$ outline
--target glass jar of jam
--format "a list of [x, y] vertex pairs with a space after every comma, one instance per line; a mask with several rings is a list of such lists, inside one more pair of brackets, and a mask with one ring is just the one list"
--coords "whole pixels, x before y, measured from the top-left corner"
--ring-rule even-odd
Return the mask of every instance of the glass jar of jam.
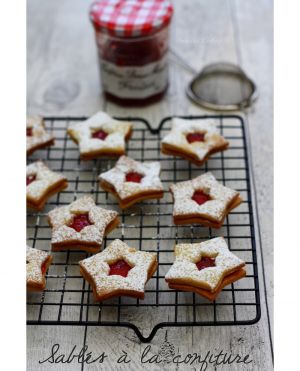
[[102, 85], [105, 96], [118, 104], [130, 106], [144, 105], [155, 102], [162, 98], [168, 87], [168, 62], [167, 58], [169, 26], [174, 9], [168, 0], [98, 0], [91, 5], [90, 15], [95, 31], [98, 50]]

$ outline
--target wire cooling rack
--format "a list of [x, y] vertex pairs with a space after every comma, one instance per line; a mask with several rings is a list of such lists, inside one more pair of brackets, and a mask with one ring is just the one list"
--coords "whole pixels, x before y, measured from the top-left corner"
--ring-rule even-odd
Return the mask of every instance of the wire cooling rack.
[[[113, 240], [119, 238], [131, 246], [146, 251], [157, 252], [159, 264], [156, 272], [146, 285], [145, 300], [123, 297], [110, 299], [99, 304], [94, 302], [91, 288], [79, 273], [78, 261], [88, 257], [87, 253], [78, 251], [52, 252], [53, 261], [46, 276], [47, 282], [46, 289], [41, 293], [27, 293], [27, 325], [80, 325], [128, 327], [134, 330], [140, 340], [144, 342], [151, 341], [159, 328], [170, 326], [213, 326], [248, 325], [256, 323], [260, 318], [260, 305], [253, 215], [246, 141], [243, 119], [239, 116], [186, 116], [185, 118], [206, 120], [212, 118], [216, 120], [221, 132], [230, 142], [230, 148], [226, 151], [213, 155], [205, 165], [199, 168], [182, 159], [160, 154], [160, 140], [170, 129], [171, 116], [163, 119], [157, 129], [152, 128], [146, 120], [138, 118], [118, 118], [132, 121], [134, 125], [133, 135], [128, 144], [127, 155], [139, 161], [161, 161], [161, 177], [165, 190], [165, 197], [160, 200], [150, 200], [121, 211], [114, 199], [100, 188], [97, 181], [98, 174], [114, 166], [115, 160], [105, 158], [88, 161], [80, 161], [78, 154], [78, 148], [66, 134], [66, 129], [70, 123], [84, 120], [86, 117], [45, 117], [46, 128], [56, 136], [56, 145], [39, 151], [30, 157], [30, 162], [40, 159], [44, 160], [52, 170], [62, 172], [68, 177], [69, 183], [68, 189], [51, 198], [42, 213], [27, 213], [28, 245], [47, 251], [51, 249], [50, 244], [51, 230], [47, 222], [47, 212], [57, 206], [66, 205], [85, 194], [91, 194], [98, 205], [120, 211], [121, 225], [104, 239], [103, 249]], [[193, 293], [170, 290], [163, 278], [174, 260], [174, 243], [203, 241], [216, 236], [224, 236], [231, 250], [246, 262], [247, 276], [225, 288], [213, 303]], [[210, 170], [223, 184], [239, 191], [244, 200], [242, 204], [228, 215], [222, 228], [218, 230], [196, 225], [186, 226], [175, 226], [172, 222], [172, 198], [168, 191], [169, 185], [176, 182], [190, 179]]]

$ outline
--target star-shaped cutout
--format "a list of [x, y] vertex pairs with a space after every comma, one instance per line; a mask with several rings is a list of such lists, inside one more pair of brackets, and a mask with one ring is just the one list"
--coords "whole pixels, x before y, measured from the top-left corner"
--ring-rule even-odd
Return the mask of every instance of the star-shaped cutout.
[[186, 224], [199, 224], [210, 227], [216, 228], [220, 228], [223, 224], [225, 218], [231, 210], [238, 206], [242, 201], [239, 192], [224, 186], [216, 180], [212, 173], [208, 172], [188, 181], [184, 181], [170, 186], [170, 190], [173, 196], [174, 201], [173, 216], [174, 223], [177, 225]]
[[228, 149], [229, 143], [224, 137], [220, 135], [213, 119], [195, 119], [191, 120], [178, 118], [173, 118], [171, 131], [163, 138], [161, 145], [161, 149], [164, 154], [182, 157], [199, 166], [206, 162], [210, 156], [214, 153]]
[[59, 207], [49, 212], [48, 217], [48, 221], [52, 229], [52, 237], [51, 242], [53, 251], [59, 251], [67, 249], [72, 249], [81, 250], [93, 253], [99, 252], [101, 247], [104, 236], [105, 236], [118, 226], [119, 222], [118, 213], [112, 210], [107, 210], [97, 206], [91, 196], [84, 196], [66, 206]]
[[28, 291], [43, 291], [46, 285], [45, 275], [51, 262], [52, 262], [52, 258], [50, 254], [41, 250], [27, 246], [26, 251], [26, 282]]
[[31, 154], [35, 151], [42, 148], [52, 145], [54, 145], [54, 137], [50, 134], [46, 132], [44, 122], [42, 118], [38, 116], [28, 117], [27, 120], [26, 134], [27, 146], [27, 155]]
[[68, 183], [67, 179], [64, 175], [54, 172], [47, 167], [43, 162], [37, 161], [27, 166], [26, 171], [26, 189], [27, 205], [28, 207], [39, 211], [42, 210], [45, 204], [50, 197], [68, 187]]
[[157, 258], [156, 254], [143, 251], [139, 251], [134, 248], [130, 247], [122, 241], [117, 239], [112, 242], [104, 251], [79, 262], [80, 267], [80, 271], [84, 278], [89, 282], [92, 287], [94, 295], [96, 301], [100, 301], [117, 296], [128, 296], [135, 297], [140, 299], [144, 298], [145, 285], [157, 269]]
[[185, 291], [190, 291], [195, 292], [211, 300], [215, 300], [220, 291], [227, 285], [247, 275], [244, 268], [245, 263], [230, 251], [223, 237], [218, 237], [207, 241], [199, 243], [187, 244], [180, 244], [175, 246], [175, 261], [167, 273], [165, 279], [168, 283], [170, 288]]
[[114, 168], [110, 169], [110, 170], [99, 175], [100, 185], [104, 190], [113, 194], [117, 199], [121, 208], [123, 209], [127, 208], [140, 201], [148, 199], [159, 199], [163, 197], [163, 186], [159, 177], [160, 171], [160, 162], [152, 162], [144, 163], [136, 161], [123, 155], [117, 162]]
[[125, 153], [125, 146], [131, 135], [132, 129], [132, 123], [113, 119], [109, 115], [104, 112], [98, 112], [87, 120], [70, 125], [67, 131], [73, 140], [79, 145], [80, 157], [84, 160], [92, 159], [103, 156], [110, 156], [119, 157]]

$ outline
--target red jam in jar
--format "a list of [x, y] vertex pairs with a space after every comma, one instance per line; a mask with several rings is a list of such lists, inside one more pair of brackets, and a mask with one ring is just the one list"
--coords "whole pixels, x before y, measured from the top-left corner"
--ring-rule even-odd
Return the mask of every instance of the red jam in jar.
[[168, 63], [167, 58], [170, 21], [173, 13], [173, 8], [169, 0], [98, 0], [91, 5], [90, 15], [95, 31], [99, 57], [101, 78], [104, 93], [107, 98], [118, 104], [129, 106], [141, 106], [155, 102], [162, 98], [168, 87]]

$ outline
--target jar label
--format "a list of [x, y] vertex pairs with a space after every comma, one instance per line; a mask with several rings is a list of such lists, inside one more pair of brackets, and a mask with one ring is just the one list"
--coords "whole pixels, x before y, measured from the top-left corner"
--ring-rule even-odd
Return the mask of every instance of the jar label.
[[142, 66], [118, 66], [105, 60], [101, 59], [101, 74], [102, 84], [105, 91], [121, 98], [130, 98], [139, 99], [146, 98], [161, 92], [167, 87], [168, 81], [168, 67], [167, 54], [163, 58], [158, 61]]

